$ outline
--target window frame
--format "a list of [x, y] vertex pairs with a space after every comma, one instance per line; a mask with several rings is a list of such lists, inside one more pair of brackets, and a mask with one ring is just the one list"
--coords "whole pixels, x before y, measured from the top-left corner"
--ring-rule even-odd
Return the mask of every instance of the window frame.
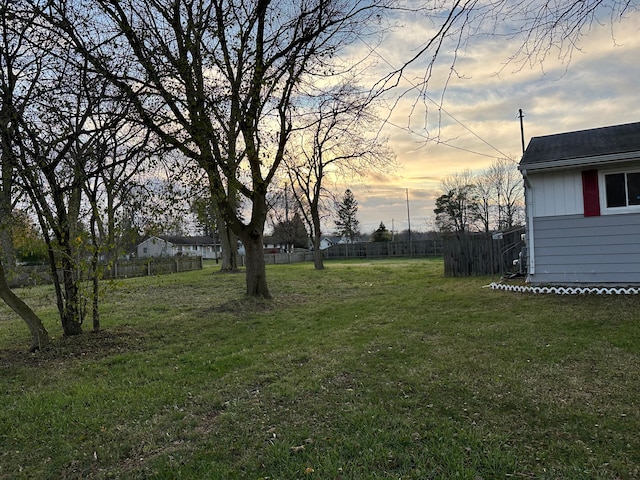
[[[640, 213], [640, 205], [629, 205], [628, 192], [628, 187], [627, 174], [640, 174], [640, 167], [632, 167], [630, 168], [622, 168], [599, 171], [599, 193], [601, 209], [601, 214], [606, 215], [615, 214]], [[626, 206], [611, 207], [607, 207], [606, 175], [625, 174], [625, 196]]]

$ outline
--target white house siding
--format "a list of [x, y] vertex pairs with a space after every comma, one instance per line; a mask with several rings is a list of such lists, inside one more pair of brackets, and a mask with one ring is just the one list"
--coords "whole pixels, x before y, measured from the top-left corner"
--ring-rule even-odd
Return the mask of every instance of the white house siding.
[[151, 237], [144, 241], [137, 246], [137, 254], [138, 258], [153, 257], [171, 256], [174, 254], [173, 249], [173, 245], [166, 241], [157, 237]]
[[535, 273], [528, 276], [528, 280], [535, 284], [600, 284], [623, 285], [640, 284], [640, 214], [585, 217], [581, 215], [553, 216], [544, 216], [533, 219], [535, 235]]
[[530, 181], [532, 188], [532, 204], [534, 217], [541, 217], [583, 214], [584, 212], [581, 171], [577, 170], [566, 170], [544, 173], [538, 173], [530, 176]]

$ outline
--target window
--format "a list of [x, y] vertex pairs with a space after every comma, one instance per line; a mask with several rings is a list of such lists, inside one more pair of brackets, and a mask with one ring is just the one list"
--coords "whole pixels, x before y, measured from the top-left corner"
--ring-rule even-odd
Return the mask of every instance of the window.
[[640, 210], [640, 172], [618, 172], [603, 174], [604, 180], [604, 197], [606, 209]]

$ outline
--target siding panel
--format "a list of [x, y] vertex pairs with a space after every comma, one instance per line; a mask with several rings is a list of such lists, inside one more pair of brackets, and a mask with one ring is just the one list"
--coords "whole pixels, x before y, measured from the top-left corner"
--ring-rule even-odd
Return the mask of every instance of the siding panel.
[[537, 173], [529, 177], [532, 187], [534, 217], [548, 217], [552, 216], [582, 214], [583, 210], [582, 178], [580, 171], [559, 171], [553, 172]]
[[533, 283], [564, 284], [582, 283], [593, 284], [616, 284], [621, 285], [640, 284], [640, 214], [587, 217], [579, 215], [534, 218], [535, 244], [535, 275], [530, 275], [529, 280]]
[[558, 236], [543, 238], [536, 238], [536, 246], [540, 248], [551, 248], [556, 247], [561, 248], [566, 247], [570, 248], [591, 247], [599, 247], [606, 251], [610, 248], [616, 246], [623, 246], [623, 248], [638, 242], [640, 237], [636, 235], [621, 235], [613, 237], [602, 235], [586, 236], [588, 235], [577, 235], [573, 237], [566, 237]]

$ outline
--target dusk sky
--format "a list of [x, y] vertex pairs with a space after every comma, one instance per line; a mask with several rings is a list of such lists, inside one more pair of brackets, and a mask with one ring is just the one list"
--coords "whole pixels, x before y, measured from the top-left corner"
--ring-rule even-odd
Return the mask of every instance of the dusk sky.
[[[421, 231], [432, 228], [434, 203], [443, 177], [468, 169], [475, 171], [484, 170], [493, 160], [506, 156], [519, 160], [522, 153], [518, 109], [524, 112], [525, 145], [534, 136], [640, 121], [640, 15], [633, 13], [620, 23], [593, 26], [582, 39], [569, 64], [559, 61], [557, 52], [552, 53], [542, 65], [524, 66], [508, 65], [498, 74], [506, 61], [518, 49], [518, 43], [487, 37], [473, 40], [464, 50], [458, 51], [457, 78], [452, 78], [444, 95], [443, 110], [440, 117], [437, 105], [426, 100], [429, 109], [426, 125], [423, 105], [420, 101], [411, 116], [410, 111], [416, 96], [408, 94], [392, 112], [390, 120], [395, 126], [387, 125], [384, 130], [397, 157], [398, 171], [383, 175], [372, 175], [363, 183], [349, 184], [359, 204], [359, 218], [363, 234], [375, 230], [381, 222], [400, 231], [407, 228], [407, 211], [406, 192], [408, 188], [412, 230]], [[378, 48], [378, 73], [390, 69], [389, 64], [398, 67], [412, 54], [412, 50], [428, 35], [419, 19], [413, 16]], [[446, 53], [436, 67], [427, 95], [437, 103], [442, 95], [443, 79], [450, 71]], [[405, 75], [403, 82], [405, 89], [424, 74], [424, 64], [415, 64]], [[438, 137], [442, 143], [424, 141], [427, 136]]]

